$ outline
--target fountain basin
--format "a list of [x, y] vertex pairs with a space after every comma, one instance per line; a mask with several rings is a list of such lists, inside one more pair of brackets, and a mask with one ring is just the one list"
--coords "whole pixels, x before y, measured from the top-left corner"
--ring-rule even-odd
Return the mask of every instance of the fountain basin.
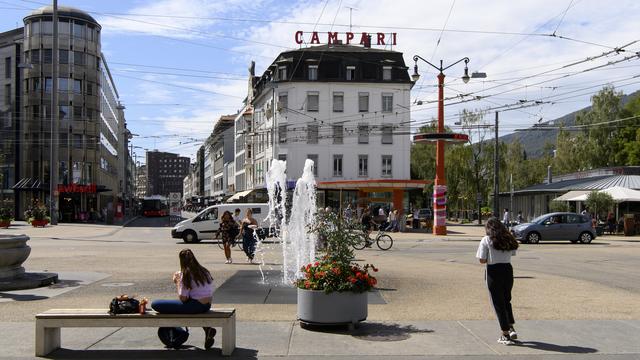
[[14, 235], [0, 234], [0, 291], [4, 291], [22, 289], [28, 289], [48, 285], [57, 281], [58, 277], [57, 273], [26, 273], [22, 265], [27, 259], [32, 249], [26, 244], [29, 239], [27, 235]]
[[318, 325], [354, 324], [366, 320], [368, 313], [368, 296], [367, 292], [360, 293], [348, 292], [336, 292], [328, 293], [318, 290], [309, 290], [297, 288], [297, 303], [298, 319], [305, 324]]

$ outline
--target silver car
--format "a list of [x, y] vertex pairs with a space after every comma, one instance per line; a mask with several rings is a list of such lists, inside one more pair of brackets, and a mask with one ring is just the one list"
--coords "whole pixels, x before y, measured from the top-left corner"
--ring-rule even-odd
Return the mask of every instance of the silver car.
[[537, 243], [542, 240], [568, 240], [574, 243], [580, 242], [586, 244], [590, 243], [596, 237], [596, 233], [589, 218], [580, 214], [565, 212], [556, 212], [542, 215], [534, 219], [529, 223], [520, 224], [511, 228], [512, 233], [516, 239], [523, 243]]

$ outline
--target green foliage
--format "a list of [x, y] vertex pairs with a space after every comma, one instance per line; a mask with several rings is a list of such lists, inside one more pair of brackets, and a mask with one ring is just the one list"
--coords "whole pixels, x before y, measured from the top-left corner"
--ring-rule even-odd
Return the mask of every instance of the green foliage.
[[549, 208], [551, 212], [567, 212], [570, 210], [569, 206], [566, 202], [562, 201], [552, 200], [549, 204]]
[[606, 215], [607, 212], [613, 209], [615, 202], [613, 198], [608, 194], [603, 192], [593, 191], [588, 196], [585, 204], [591, 210], [593, 214], [598, 215]]
[[36, 198], [33, 203], [31, 207], [24, 211], [24, 215], [25, 219], [29, 222], [33, 220], [49, 220], [48, 209], [44, 205], [40, 204]]
[[350, 263], [354, 257], [353, 245], [362, 242], [363, 234], [361, 227], [358, 222], [354, 220], [350, 221], [332, 212], [318, 212], [316, 219], [316, 223], [311, 225], [310, 232], [316, 233], [321, 242], [326, 245], [320, 251], [331, 261], [335, 261], [341, 263]]
[[4, 221], [4, 222], [13, 220], [13, 211], [10, 207], [6, 206], [0, 206], [0, 221]]

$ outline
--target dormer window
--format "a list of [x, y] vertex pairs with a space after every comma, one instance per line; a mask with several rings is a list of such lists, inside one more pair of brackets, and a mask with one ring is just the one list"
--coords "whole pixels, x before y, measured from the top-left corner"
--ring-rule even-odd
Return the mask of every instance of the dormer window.
[[287, 70], [286, 66], [279, 66], [278, 69], [278, 78], [277, 80], [281, 81], [287, 79]]
[[308, 80], [312, 81], [316, 81], [318, 78], [318, 65], [309, 65], [308, 68]]
[[355, 66], [347, 66], [346, 69], [346, 80], [349, 81], [355, 80]]
[[383, 66], [383, 80], [388, 81], [392, 79], [391, 72], [391, 66]]

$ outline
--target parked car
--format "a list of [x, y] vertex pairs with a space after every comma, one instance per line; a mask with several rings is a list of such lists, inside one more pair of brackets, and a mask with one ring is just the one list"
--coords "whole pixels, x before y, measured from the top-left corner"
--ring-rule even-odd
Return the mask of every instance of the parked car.
[[586, 216], [574, 213], [566, 212], [557, 212], [542, 215], [534, 219], [530, 222], [514, 226], [510, 230], [517, 240], [523, 243], [537, 243], [542, 240], [568, 240], [574, 243], [580, 242], [586, 244], [590, 243], [597, 235], [590, 219]]
[[421, 208], [423, 209], [419, 209], [419, 210], [418, 218], [421, 220], [433, 219], [433, 214], [431, 209], [429, 208]]

